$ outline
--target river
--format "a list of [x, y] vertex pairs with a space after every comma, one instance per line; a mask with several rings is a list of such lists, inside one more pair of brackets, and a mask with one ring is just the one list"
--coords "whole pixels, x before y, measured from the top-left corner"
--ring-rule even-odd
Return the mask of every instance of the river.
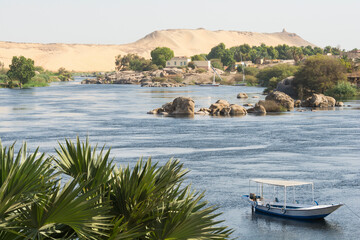
[[[144, 88], [132, 85], [81, 85], [78, 77], [75, 82], [63, 83], [54, 83], [49, 87], [17, 90], [13, 89], [0, 89], [0, 137], [5, 147], [16, 141], [19, 147], [22, 141], [27, 141], [29, 148], [33, 151], [40, 145], [40, 151], [53, 154], [58, 141], [64, 142], [64, 138], [89, 137], [92, 144], [112, 146], [111, 152], [117, 164], [132, 165], [141, 157], [146, 158], [151, 157], [162, 164], [172, 157], [178, 158], [190, 172], [187, 177], [197, 191], [206, 191], [205, 197], [210, 203], [218, 206], [226, 225], [236, 230], [232, 236], [246, 239], [357, 239], [360, 234], [360, 219], [345, 206], [326, 217], [324, 221], [308, 223], [277, 218], [252, 213], [247, 203], [241, 200], [241, 195], [249, 193], [248, 178], [275, 178], [311, 181], [315, 182], [315, 198], [320, 204], [343, 202], [355, 212], [360, 215], [360, 100], [345, 101], [346, 107], [330, 111], [319, 111], [291, 112], [263, 116], [225, 117], [196, 116], [192, 118], [177, 118], [149, 115], [145, 113], [179, 96], [187, 96], [193, 98], [197, 108], [208, 107], [218, 99], [224, 99], [236, 104], [253, 103], [265, 97], [261, 95], [263, 88], [222, 86], [217, 88], [192, 86], [181, 88]], [[250, 96], [246, 101], [235, 98], [238, 92], [245, 92]]]

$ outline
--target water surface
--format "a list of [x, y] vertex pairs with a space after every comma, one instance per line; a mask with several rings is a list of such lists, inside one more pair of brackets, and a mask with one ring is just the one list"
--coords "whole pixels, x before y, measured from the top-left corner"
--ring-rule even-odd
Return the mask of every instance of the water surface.
[[[134, 164], [140, 156], [164, 163], [171, 157], [179, 158], [190, 171], [187, 178], [198, 191], [206, 190], [206, 199], [211, 203], [219, 206], [227, 225], [235, 229], [233, 236], [242, 239], [355, 239], [360, 235], [360, 220], [344, 206], [320, 222], [311, 223], [287, 220], [252, 213], [250, 208], [240, 197], [248, 192], [248, 178], [275, 178], [311, 181], [315, 183], [315, 198], [320, 204], [344, 202], [360, 215], [360, 100], [352, 100], [344, 103], [351, 106], [331, 111], [303, 112], [291, 112], [266, 116], [222, 117], [198, 116], [191, 118], [175, 118], [149, 115], [145, 113], [179, 96], [186, 96], [195, 99], [196, 108], [208, 107], [218, 99], [225, 99], [235, 104], [254, 103], [265, 97], [261, 95], [263, 88], [251, 87], [230, 87], [222, 86], [217, 88], [193, 86], [181, 88], [145, 88], [129, 85], [81, 85], [79, 77], [74, 83], [54, 83], [49, 87], [18, 90], [0, 89], [0, 137], [5, 146], [17, 141], [18, 147], [22, 141], [28, 141], [28, 146], [32, 151], [39, 145], [41, 151], [53, 154], [58, 140], [62, 141], [66, 138], [76, 139], [77, 134], [84, 139], [88, 135], [91, 142], [112, 147], [112, 154], [118, 164]], [[242, 100], [235, 98], [239, 92], [247, 92], [249, 99]]]

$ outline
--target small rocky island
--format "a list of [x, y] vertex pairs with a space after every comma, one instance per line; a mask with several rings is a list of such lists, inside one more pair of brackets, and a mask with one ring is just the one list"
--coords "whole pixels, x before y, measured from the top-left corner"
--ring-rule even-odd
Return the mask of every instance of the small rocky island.
[[205, 72], [199, 73], [195, 71], [190, 69], [172, 68], [164, 68], [160, 70], [150, 71], [119, 71], [105, 74], [102, 76], [100, 76], [96, 79], [86, 79], [81, 82], [81, 84], [128, 84], [141, 85], [141, 87], [182, 87], [187, 85], [185, 84], [199, 84], [210, 81], [210, 79], [213, 73], [211, 72]]
[[[166, 103], [162, 107], [154, 109], [148, 112], [148, 114], [156, 114], [170, 116], [176, 116], [180, 115], [185, 116], [192, 116], [195, 114], [201, 115], [222, 116], [243, 116], [247, 114], [253, 114], [264, 115], [268, 112], [277, 112], [292, 111], [296, 108], [321, 108], [323, 109], [337, 107], [341, 107], [345, 104], [338, 102], [332, 97], [326, 96], [322, 94], [312, 94], [312, 96], [302, 101], [293, 99], [288, 95], [279, 91], [273, 91], [266, 96], [265, 100], [261, 100], [253, 106], [250, 104], [243, 104], [251, 108], [247, 108], [236, 104], [230, 104], [228, 101], [220, 99], [207, 108], [201, 108], [197, 111], [195, 111], [195, 104], [194, 100], [188, 97], [177, 97], [171, 102]], [[245, 96], [243, 92], [238, 95]]]

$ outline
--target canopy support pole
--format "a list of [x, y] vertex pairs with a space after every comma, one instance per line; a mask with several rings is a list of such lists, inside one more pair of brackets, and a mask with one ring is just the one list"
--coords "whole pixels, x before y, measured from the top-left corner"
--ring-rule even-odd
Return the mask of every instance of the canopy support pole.
[[293, 186], [293, 202], [295, 205], [295, 186]]
[[286, 185], [284, 188], [284, 210], [286, 207]]
[[314, 195], [314, 184], [312, 184], [312, 203], [315, 204]]

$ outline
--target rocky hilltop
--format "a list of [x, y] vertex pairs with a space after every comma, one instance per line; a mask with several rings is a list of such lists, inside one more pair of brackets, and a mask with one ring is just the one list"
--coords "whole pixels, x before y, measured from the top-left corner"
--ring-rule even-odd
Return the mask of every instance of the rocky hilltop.
[[50, 44], [28, 43], [0, 42], [0, 61], [5, 63], [5, 67], [9, 65], [13, 56], [25, 55], [24, 56], [35, 60], [35, 64], [50, 70], [58, 70], [61, 66], [69, 70], [82, 71], [110, 71], [114, 69], [114, 60], [116, 55], [121, 54], [134, 53], [146, 58], [150, 58], [150, 53], [155, 47], [164, 46], [171, 48], [177, 56], [183, 55], [190, 56], [201, 53], [208, 53], [211, 48], [222, 42], [228, 47], [236, 46], [246, 43], [252, 46], [263, 43], [270, 46], [275, 46], [281, 44], [286, 44], [290, 46], [315, 46], [294, 33], [290, 33], [285, 31], [273, 33], [239, 32], [241, 31], [211, 31], [203, 29], [177, 29], [175, 30], [164, 30], [152, 32], [143, 38], [133, 43], [120, 45], [71, 44], [54, 43]]

